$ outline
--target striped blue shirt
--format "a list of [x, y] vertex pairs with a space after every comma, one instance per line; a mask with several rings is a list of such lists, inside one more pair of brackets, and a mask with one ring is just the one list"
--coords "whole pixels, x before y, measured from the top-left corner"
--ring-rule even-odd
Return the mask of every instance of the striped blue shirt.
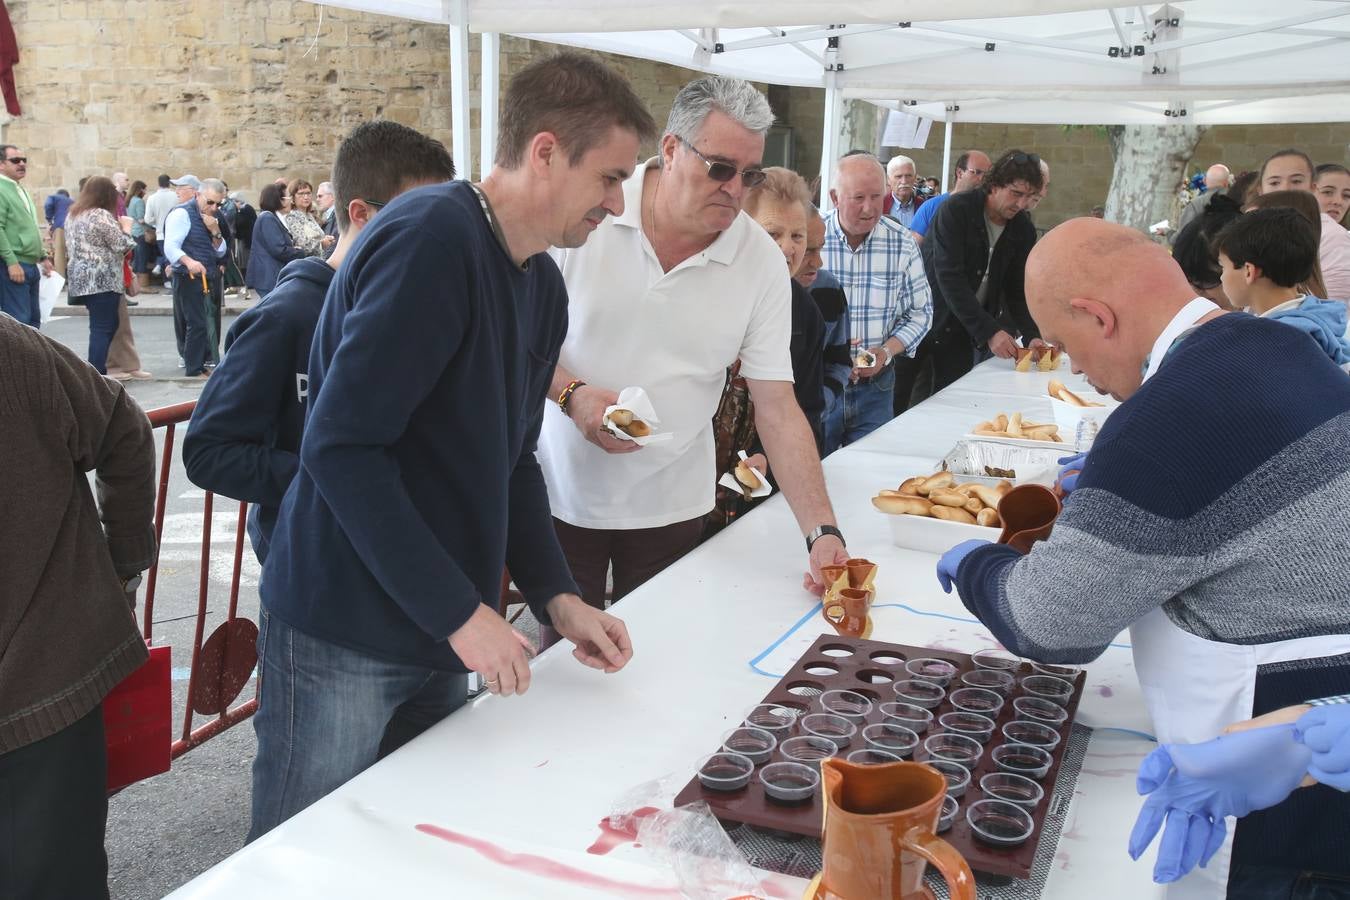
[[932, 298], [919, 247], [907, 228], [892, 218], [881, 217], [871, 232], [856, 250], [850, 247], [839, 222], [837, 209], [826, 217], [826, 235], [822, 253], [825, 268], [831, 271], [842, 285], [848, 302], [852, 344], [866, 348], [878, 347], [890, 336], [903, 342], [905, 355], [913, 356], [920, 342], [930, 329], [932, 317]]

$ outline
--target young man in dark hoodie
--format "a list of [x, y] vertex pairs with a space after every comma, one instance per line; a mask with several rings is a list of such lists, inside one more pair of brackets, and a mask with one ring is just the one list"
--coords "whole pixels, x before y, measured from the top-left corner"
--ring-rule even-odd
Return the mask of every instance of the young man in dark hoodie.
[[379, 120], [358, 125], [339, 146], [334, 165], [334, 181], [339, 185], [336, 205], [340, 239], [327, 261], [312, 256], [286, 265], [273, 292], [241, 315], [228, 332], [225, 343], [226, 355], [201, 394], [182, 447], [188, 478], [199, 487], [253, 504], [248, 519], [249, 537], [260, 562], [265, 562], [280, 503], [298, 468], [305, 409], [311, 344], [330, 281], [362, 230], [382, 206], [412, 187], [449, 181], [455, 177], [454, 163], [443, 144], [393, 121]]
[[[554, 532], [547, 491], [535, 452], [550, 381], [567, 325], [567, 294], [561, 272], [545, 250], [582, 245], [604, 218], [624, 210], [622, 183], [634, 172], [639, 145], [654, 136], [655, 123], [625, 79], [589, 57], [567, 51], [535, 62], [516, 73], [506, 93], [494, 168], [478, 185], [460, 181], [411, 190], [384, 208], [348, 253], [333, 281], [316, 328], [308, 373], [308, 415], [298, 471], [283, 500], [261, 580], [260, 693], [250, 839], [260, 836], [443, 719], [463, 704], [470, 670], [496, 695], [522, 694], [530, 684], [528, 641], [495, 610], [505, 568], [538, 618], [575, 644], [573, 656], [584, 665], [610, 673], [623, 669], [633, 651], [623, 622], [582, 602]], [[349, 195], [337, 176], [338, 201]]]

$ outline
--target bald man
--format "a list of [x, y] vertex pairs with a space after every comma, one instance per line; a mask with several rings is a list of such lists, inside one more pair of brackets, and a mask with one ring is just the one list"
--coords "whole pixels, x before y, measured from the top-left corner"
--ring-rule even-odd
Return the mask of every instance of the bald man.
[[1228, 167], [1219, 162], [1207, 168], [1205, 176], [1205, 192], [1191, 200], [1183, 209], [1174, 230], [1169, 234], [1169, 243], [1175, 243], [1176, 238], [1184, 227], [1202, 214], [1209, 204], [1213, 197], [1230, 186], [1232, 181], [1232, 175]]
[[875, 155], [858, 151], [844, 156], [836, 166], [830, 196], [835, 208], [825, 219], [825, 240], [822, 251], [824, 266], [837, 278], [847, 298], [853, 368], [841, 400], [827, 408], [824, 421], [825, 453], [863, 438], [893, 418], [895, 387], [928, 330], [933, 314], [932, 297], [921, 254], [909, 230], [897, 220], [881, 213], [887, 189], [883, 168]]
[[[1195, 293], [1167, 252], [1133, 229], [1083, 217], [1054, 228], [1033, 250], [1026, 267], [1027, 302], [1045, 340], [1069, 353], [1075, 367], [1099, 390], [1123, 402], [1102, 427], [1052, 535], [1023, 557], [1004, 545], [968, 541], [945, 554], [937, 569], [946, 589], [955, 582], [963, 602], [1011, 653], [1053, 663], [1090, 663], [1127, 627], [1138, 674], [1159, 741], [1190, 743], [1212, 739], [1228, 724], [1324, 694], [1350, 692], [1350, 476], [1350, 382], [1312, 341], [1279, 323], [1224, 311]], [[1233, 854], [1233, 885], [1278, 871], [1283, 884], [1308, 871], [1350, 878], [1350, 801], [1330, 788], [1315, 787], [1241, 821]], [[1229, 866], [1227, 851], [1179, 882], [1199, 888], [1195, 896], [1221, 896]], [[1257, 890], [1227, 896], [1291, 896], [1262, 880]]]

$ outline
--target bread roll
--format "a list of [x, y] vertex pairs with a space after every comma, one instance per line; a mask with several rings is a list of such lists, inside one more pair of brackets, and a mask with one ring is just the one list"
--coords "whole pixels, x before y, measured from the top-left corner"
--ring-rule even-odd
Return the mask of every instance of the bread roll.
[[872, 503], [878, 510], [890, 514], [906, 514], [925, 517], [930, 516], [933, 505], [928, 501], [920, 497], [879, 495], [872, 499]]
[[634, 414], [629, 410], [620, 408], [616, 408], [609, 413], [608, 417], [610, 422], [621, 429], [631, 424], [634, 419]]
[[987, 508], [978, 512], [976, 516], [977, 524], [987, 527], [1001, 527], [1001, 520], [997, 510], [993, 508]]
[[936, 504], [949, 507], [960, 508], [964, 506], [968, 499], [965, 495], [945, 488], [940, 488], [930, 492], [929, 496], [929, 500]]
[[1000, 412], [994, 421], [995, 430], [999, 432], [1006, 432], [1009, 422], [1007, 415]]
[[977, 485], [972, 492], [986, 507], [996, 508], [1003, 495], [994, 487], [983, 485]]
[[928, 477], [924, 481], [919, 487], [918, 492], [922, 495], [930, 495], [933, 490], [950, 487], [955, 484], [955, 477], [949, 472], [940, 472]]
[[620, 426], [621, 430], [633, 437], [643, 437], [651, 434], [650, 426], [644, 421], [639, 419], [633, 419], [629, 424]]
[[930, 511], [930, 515], [935, 518], [972, 525], [976, 524], [976, 518], [964, 509], [937, 505], [933, 505]]
[[926, 478], [922, 476], [916, 476], [907, 479], [899, 485], [898, 492], [902, 494], [918, 494], [918, 488]]
[[984, 503], [977, 497], [969, 497], [963, 507], [967, 511], [973, 514], [977, 514], [982, 511], [985, 507]]
[[736, 466], [733, 472], [735, 478], [746, 490], [753, 491], [757, 490], [762, 486], [762, 482], [753, 469], [742, 459]]
[[1011, 437], [1019, 437], [1023, 436], [1022, 418], [1022, 413], [1018, 412], [1010, 416], [1006, 430], [1007, 435]]

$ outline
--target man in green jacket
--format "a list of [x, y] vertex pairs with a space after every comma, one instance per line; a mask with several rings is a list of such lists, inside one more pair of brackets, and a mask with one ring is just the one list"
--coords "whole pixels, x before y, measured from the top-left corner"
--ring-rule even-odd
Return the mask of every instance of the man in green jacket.
[[[0, 278], [0, 312], [7, 313], [19, 321], [36, 328], [40, 328], [39, 279], [52, 272], [52, 265], [43, 245], [34, 201], [19, 182], [27, 175], [27, 158], [21, 149], [11, 144], [0, 144], [0, 257], [7, 268], [7, 278]], [[39, 262], [43, 270], [39, 274]]]

